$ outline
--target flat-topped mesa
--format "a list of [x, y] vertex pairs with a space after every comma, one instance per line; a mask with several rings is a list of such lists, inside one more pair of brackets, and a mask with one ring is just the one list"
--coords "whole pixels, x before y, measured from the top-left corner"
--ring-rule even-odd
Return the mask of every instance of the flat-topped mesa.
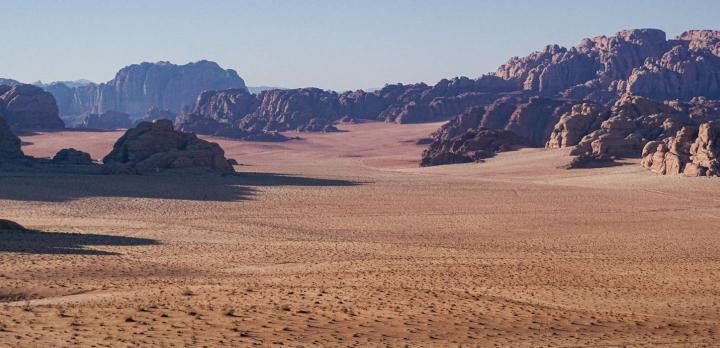
[[31, 85], [19, 84], [11, 87], [4, 85], [0, 86], [0, 116], [4, 118], [8, 125], [13, 128], [20, 129], [59, 129], [64, 128], [64, 123], [59, 117], [57, 105], [53, 95], [45, 91], [41, 88]]
[[171, 121], [167, 120], [158, 120], [154, 122], [142, 122], [137, 127], [129, 129], [115, 144], [112, 150], [103, 160], [105, 172], [116, 174], [152, 174], [168, 169], [191, 169], [195, 168], [208, 170], [221, 174], [227, 174], [235, 172], [233, 168], [225, 157], [222, 148], [217, 144], [200, 139], [193, 134], [176, 131]]
[[166, 62], [132, 64], [120, 69], [112, 80], [101, 84], [90, 83], [82, 86], [70, 87], [62, 83], [50, 84], [45, 88], [56, 96], [61, 116], [70, 119], [87, 112], [99, 114], [112, 110], [129, 114], [134, 118], [141, 118], [148, 109], [156, 107], [178, 113], [190, 108], [198, 95], [203, 91], [236, 88], [247, 90], [244, 81], [233, 69], [224, 69], [214, 62], [203, 60], [179, 66]]

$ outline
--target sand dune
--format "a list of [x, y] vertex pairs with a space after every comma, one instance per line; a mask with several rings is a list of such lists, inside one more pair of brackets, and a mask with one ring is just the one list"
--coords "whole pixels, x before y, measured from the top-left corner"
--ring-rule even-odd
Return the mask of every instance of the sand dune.
[[[162, 175], [149, 177], [22, 173], [0, 174], [1, 216], [53, 237], [4, 235], [0, 254], [0, 345], [191, 346], [283, 345], [296, 346], [716, 346], [720, 324], [719, 262], [720, 180], [656, 176], [643, 171], [632, 159], [617, 167], [568, 171], [557, 167], [568, 161], [565, 150], [527, 149], [498, 155], [485, 163], [419, 168], [416, 164], [423, 149], [414, 142], [438, 128], [438, 124], [400, 125], [368, 123], [341, 127], [348, 131], [328, 134], [297, 134], [303, 139], [282, 143], [254, 143], [217, 139], [229, 156], [241, 162], [238, 176], [224, 177]], [[54, 132], [23, 136], [25, 153], [47, 157], [69, 144], [100, 159], [120, 134], [116, 132]]]

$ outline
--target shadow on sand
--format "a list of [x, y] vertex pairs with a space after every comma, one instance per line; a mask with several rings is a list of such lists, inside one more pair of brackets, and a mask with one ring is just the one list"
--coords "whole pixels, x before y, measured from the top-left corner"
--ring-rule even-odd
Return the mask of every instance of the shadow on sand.
[[122, 175], [104, 175], [41, 173], [0, 173], [0, 200], [62, 202], [81, 198], [98, 197], [116, 197], [169, 199], [203, 201], [238, 201], [251, 199], [258, 187], [279, 186], [353, 186], [365, 183], [345, 180], [313, 178], [271, 173], [249, 172], [225, 176], [213, 175], [189, 175], [175, 174], [152, 176]]
[[39, 254], [90, 255], [120, 255], [117, 253], [83, 248], [90, 246], [139, 246], [156, 245], [160, 244], [158, 241], [151, 239], [93, 234], [85, 234], [58, 232], [46, 232], [30, 230], [20, 231], [16, 231], [0, 230], [0, 252], [9, 252]]

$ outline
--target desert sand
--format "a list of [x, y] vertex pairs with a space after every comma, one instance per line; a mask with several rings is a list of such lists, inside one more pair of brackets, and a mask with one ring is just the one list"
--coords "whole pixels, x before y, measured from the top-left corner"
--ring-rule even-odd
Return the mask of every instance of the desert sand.
[[[3, 234], [0, 249], [0, 345], [5, 346], [267, 346], [603, 346], [718, 346], [720, 311], [720, 180], [654, 175], [642, 169], [633, 158], [610, 168], [566, 170], [557, 168], [569, 160], [566, 150], [528, 149], [500, 154], [484, 163], [417, 168], [423, 146], [414, 142], [431, 134], [440, 124], [398, 125], [367, 123], [341, 126], [346, 132], [323, 134], [295, 134], [303, 138], [284, 143], [258, 143], [215, 139], [239, 164], [238, 175], [229, 177], [195, 175], [119, 176], [29, 173], [0, 173], [0, 218], [11, 219], [40, 232]], [[122, 132], [72, 132], [35, 133], [23, 137], [25, 153], [49, 157], [61, 148], [72, 146], [102, 159]]]

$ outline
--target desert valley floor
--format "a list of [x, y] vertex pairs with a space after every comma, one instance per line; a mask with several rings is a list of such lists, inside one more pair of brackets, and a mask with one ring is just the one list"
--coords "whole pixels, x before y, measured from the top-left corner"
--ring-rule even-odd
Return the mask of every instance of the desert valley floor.
[[[414, 143], [434, 131], [440, 124], [400, 125], [369, 123], [343, 126], [345, 133], [301, 134], [302, 139], [283, 143], [257, 143], [214, 139], [239, 163], [237, 176], [182, 175], [126, 176], [26, 173], [0, 174], [0, 216], [43, 233], [3, 235], [0, 255], [0, 346], [211, 346], [274, 345], [301, 346], [718, 346], [720, 319], [720, 180], [652, 175], [632, 160], [610, 168], [566, 170], [557, 168], [570, 160], [565, 150], [528, 149], [504, 153], [483, 163], [417, 168], [422, 146]], [[24, 152], [36, 156], [52, 156], [58, 149], [73, 146], [102, 159], [122, 132], [67, 132], [24, 135]]]

